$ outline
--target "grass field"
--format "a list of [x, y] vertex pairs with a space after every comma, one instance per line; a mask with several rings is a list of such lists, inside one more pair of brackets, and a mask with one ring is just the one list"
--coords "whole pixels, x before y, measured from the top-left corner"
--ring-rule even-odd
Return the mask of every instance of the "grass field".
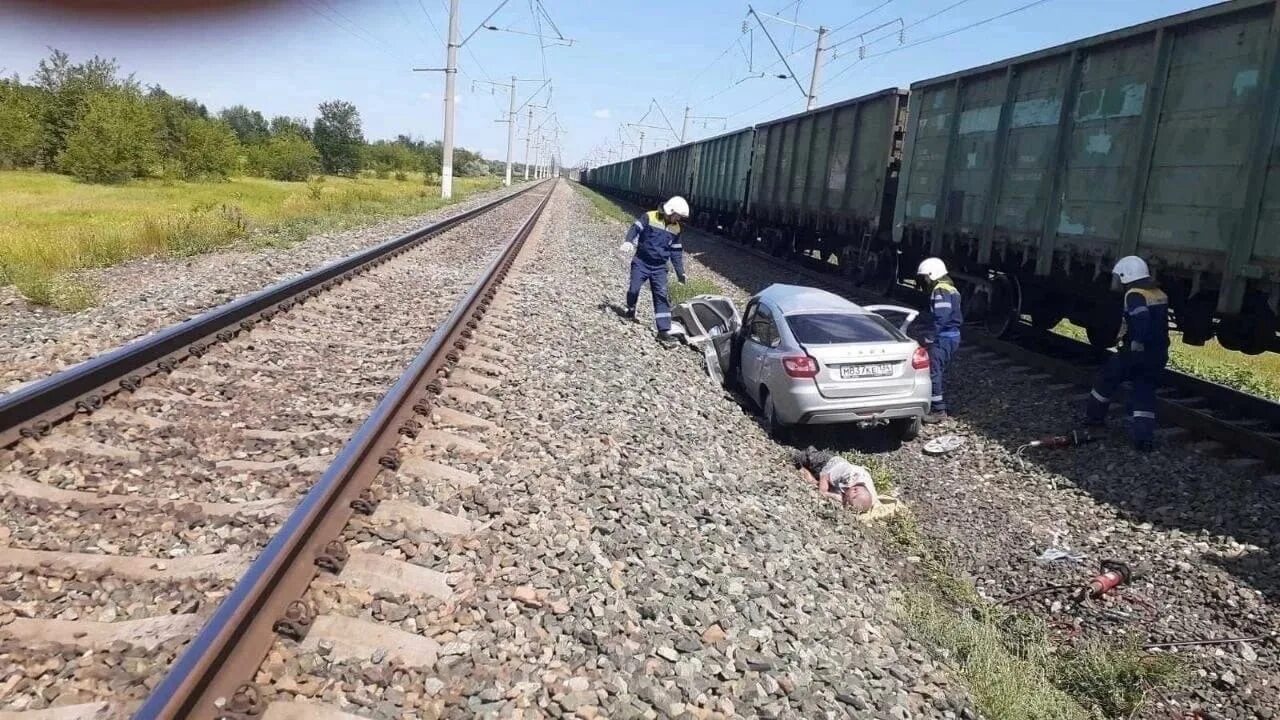
[[[62, 175], [27, 171], [0, 171], [0, 285], [12, 284], [31, 301], [74, 310], [94, 303], [94, 290], [70, 274], [77, 270], [110, 266], [138, 257], [159, 255], [182, 256], [206, 252], [238, 243], [263, 247], [294, 244], [313, 232], [351, 227], [384, 218], [421, 213], [444, 205], [437, 186], [424, 185], [420, 176], [405, 180], [327, 177], [304, 183], [245, 177], [223, 182], [196, 183], [149, 180], [118, 186], [88, 185]], [[500, 185], [499, 178], [460, 178], [455, 181], [454, 201]]]

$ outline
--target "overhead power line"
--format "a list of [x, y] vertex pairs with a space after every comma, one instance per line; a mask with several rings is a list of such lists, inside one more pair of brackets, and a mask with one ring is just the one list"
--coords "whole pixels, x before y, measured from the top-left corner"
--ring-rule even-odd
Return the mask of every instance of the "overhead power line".
[[[1033, 0], [1033, 1], [993, 16], [931, 36], [863, 57], [847, 66], [830, 78], [824, 85], [828, 85], [847, 73], [864, 60], [882, 57], [901, 51], [939, 40], [995, 21], [1049, 2], [1049, 0]], [[888, 38], [893, 35], [886, 35], [867, 43], [867, 46]], [[951, 7], [967, 2], [969, 0], [962, 0]], [[930, 17], [935, 17], [944, 10]]]
[[325, 2], [326, 11], [321, 11], [321, 6], [315, 3], [324, 3], [324, 0], [315, 0], [307, 5], [313, 12], [353, 37], [369, 44], [399, 63], [406, 62], [405, 58], [398, 56], [389, 49], [389, 44], [378, 40], [354, 23], [347, 19], [348, 24], [344, 24], [334, 17], [346, 18]]

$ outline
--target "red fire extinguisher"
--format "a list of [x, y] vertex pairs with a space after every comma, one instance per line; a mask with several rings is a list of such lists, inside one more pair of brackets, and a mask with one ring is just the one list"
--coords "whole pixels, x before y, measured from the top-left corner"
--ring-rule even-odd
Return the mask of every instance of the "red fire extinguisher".
[[1087, 599], [1098, 599], [1120, 585], [1129, 582], [1133, 575], [1131, 569], [1124, 563], [1112, 560], [1103, 560], [1101, 564], [1101, 574], [1096, 576], [1084, 587], [1079, 590], [1076, 597], [1077, 602], [1082, 602]]

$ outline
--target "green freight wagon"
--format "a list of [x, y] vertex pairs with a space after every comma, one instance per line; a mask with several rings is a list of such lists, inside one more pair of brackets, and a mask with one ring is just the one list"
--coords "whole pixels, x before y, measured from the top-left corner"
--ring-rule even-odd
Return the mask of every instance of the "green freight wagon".
[[1187, 343], [1202, 344], [1215, 335], [1225, 347], [1255, 354], [1276, 347], [1276, 309], [1280, 294], [1280, 153], [1276, 153], [1280, 92], [1280, 21], [1275, 0], [1235, 0], [911, 85], [909, 129], [894, 222], [895, 238], [901, 250], [899, 274], [905, 279], [924, 256], [939, 255], [962, 276], [972, 311], [998, 333], [1025, 315], [1035, 327], [1050, 328], [1065, 318], [1085, 328], [1095, 345], [1112, 346], [1119, 330], [1120, 301], [1111, 286], [1110, 269], [1116, 259], [1134, 253], [1146, 259], [1169, 294], [1177, 325]]
[[688, 198], [695, 219], [700, 226], [710, 229], [722, 229], [731, 227], [740, 221], [746, 206], [749, 173], [755, 132], [753, 127], [695, 142], [694, 169]]
[[906, 120], [907, 92], [894, 88], [769, 122], [757, 125], [751, 169], [749, 211], [755, 226], [752, 230], [774, 254], [818, 252], [827, 261], [838, 258], [843, 269], [871, 267], [867, 261], [890, 244], [890, 228]]
[[664, 151], [660, 171], [655, 200], [663, 201], [675, 195], [679, 195], [689, 199], [699, 148], [696, 143], [670, 148]]

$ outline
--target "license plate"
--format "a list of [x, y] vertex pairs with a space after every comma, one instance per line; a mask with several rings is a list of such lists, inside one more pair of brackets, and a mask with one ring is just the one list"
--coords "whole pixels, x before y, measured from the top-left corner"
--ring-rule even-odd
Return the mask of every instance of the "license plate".
[[840, 367], [840, 374], [842, 379], [854, 379], [876, 377], [883, 377], [892, 375], [894, 366], [892, 363], [877, 363], [870, 364], [844, 365]]

